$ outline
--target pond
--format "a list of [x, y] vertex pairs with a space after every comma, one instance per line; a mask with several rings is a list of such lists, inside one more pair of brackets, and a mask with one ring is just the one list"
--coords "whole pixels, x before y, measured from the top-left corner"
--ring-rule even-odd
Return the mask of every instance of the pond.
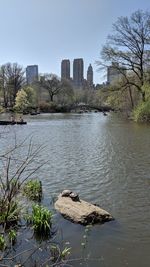
[[[38, 161], [46, 160], [47, 162], [38, 172], [37, 177], [42, 180], [44, 195], [43, 203], [48, 207], [53, 209], [53, 201], [63, 189], [70, 189], [78, 193], [82, 199], [98, 204], [104, 209], [111, 213], [115, 219], [114, 221], [96, 225], [90, 228], [88, 232], [88, 236], [85, 236], [85, 227], [80, 225], [74, 224], [66, 220], [61, 215], [56, 214], [54, 220], [62, 232], [64, 242], [68, 241], [71, 248], [71, 258], [76, 259], [72, 262], [73, 266], [106, 267], [118, 267], [122, 266], [141, 267], [149, 267], [150, 265], [150, 198], [150, 125], [137, 124], [119, 117], [115, 114], [111, 114], [104, 116], [100, 113], [86, 113], [84, 114], [41, 114], [37, 116], [24, 117], [28, 124], [23, 126], [16, 125], [10, 126], [11, 132], [15, 132], [18, 139], [22, 139], [32, 135], [34, 144], [44, 144], [45, 148], [40, 153], [38, 157]], [[7, 147], [12, 142], [11, 138], [1, 139], [0, 151], [7, 143]], [[77, 261], [77, 257], [86, 259]], [[0, 126], [2, 132], [5, 126]], [[0, 119], [5, 119], [2, 114]]]

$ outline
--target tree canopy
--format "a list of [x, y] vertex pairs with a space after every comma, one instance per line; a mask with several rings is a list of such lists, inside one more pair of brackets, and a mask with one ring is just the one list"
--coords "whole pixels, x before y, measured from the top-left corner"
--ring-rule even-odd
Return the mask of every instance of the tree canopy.
[[18, 91], [16, 96], [15, 105], [16, 106], [14, 106], [17, 111], [21, 111], [22, 112], [29, 108], [33, 108], [36, 104], [36, 97], [35, 92], [33, 88], [29, 86], [28, 86], [26, 87], [25, 87]]
[[25, 72], [23, 68], [19, 65], [16, 63], [6, 63], [0, 67], [0, 85], [3, 97], [4, 105], [6, 107], [15, 105], [14, 104], [17, 93], [25, 83], [25, 78], [24, 74]]
[[[145, 92], [141, 89], [143, 85], [147, 79], [147, 73], [150, 67], [150, 11], [145, 12], [141, 10], [135, 12], [129, 17], [119, 17], [117, 21], [113, 25], [113, 33], [108, 36], [106, 44], [103, 47], [101, 53], [101, 61], [98, 62], [99, 65], [107, 67], [112, 62], [117, 63], [113, 66], [118, 69], [124, 78], [123, 87], [133, 86], [141, 93], [143, 101], [145, 101]], [[122, 71], [126, 68], [126, 72]]]
[[61, 82], [58, 77], [54, 74], [44, 74], [46, 75], [42, 76], [39, 83], [41, 87], [47, 90], [49, 94], [50, 100], [52, 102], [53, 102], [54, 96], [58, 94], [61, 90], [62, 89], [61, 86]]

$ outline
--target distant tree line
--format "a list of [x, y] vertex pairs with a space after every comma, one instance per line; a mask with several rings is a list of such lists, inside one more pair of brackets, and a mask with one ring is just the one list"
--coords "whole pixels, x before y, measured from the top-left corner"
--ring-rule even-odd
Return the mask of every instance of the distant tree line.
[[57, 75], [53, 74], [44, 74], [40, 75], [39, 80], [30, 85], [26, 84], [25, 72], [24, 68], [17, 63], [6, 63], [0, 67], [0, 104], [3, 108], [8, 109], [19, 112], [26, 112], [30, 111], [34, 109], [40, 109], [43, 111], [62, 111], [68, 110], [68, 108], [81, 102], [88, 103], [92, 103], [94, 96], [94, 91], [88, 88], [80, 89], [74, 89], [71, 81], [64, 79], [60, 79]]

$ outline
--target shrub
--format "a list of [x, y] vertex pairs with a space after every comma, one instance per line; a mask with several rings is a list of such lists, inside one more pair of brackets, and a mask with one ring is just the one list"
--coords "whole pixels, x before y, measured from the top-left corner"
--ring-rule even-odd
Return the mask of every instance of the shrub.
[[50, 211], [46, 208], [42, 206], [35, 204], [32, 208], [32, 214], [27, 217], [28, 222], [29, 222], [33, 225], [34, 231], [37, 234], [41, 235], [41, 234], [46, 236], [50, 234], [50, 230], [52, 225], [52, 215], [51, 211]]
[[32, 200], [41, 201], [42, 195], [42, 185], [41, 181], [35, 180], [31, 180], [27, 182], [24, 187], [24, 192], [27, 196], [28, 198]]
[[134, 110], [133, 113], [133, 119], [137, 122], [150, 122], [150, 100], [148, 100], [148, 101], [140, 103]]
[[0, 201], [0, 224], [2, 224], [6, 223], [7, 226], [11, 226], [10, 225], [18, 222], [20, 210], [18, 206], [17, 202], [13, 201], [9, 202], [8, 199], [4, 202], [1, 200]]
[[51, 102], [48, 103], [44, 101], [42, 101], [41, 103], [40, 101], [39, 108], [41, 112], [55, 112], [56, 110], [57, 105], [55, 103]]

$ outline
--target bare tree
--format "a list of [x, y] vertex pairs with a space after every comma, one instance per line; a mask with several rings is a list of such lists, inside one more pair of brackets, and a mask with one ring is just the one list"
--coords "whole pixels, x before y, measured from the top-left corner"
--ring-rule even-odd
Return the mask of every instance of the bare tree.
[[62, 87], [61, 80], [54, 74], [44, 74], [46, 75], [42, 76], [39, 83], [41, 87], [47, 90], [49, 94], [50, 100], [52, 103], [54, 100], [54, 96], [59, 94], [62, 89]]
[[73, 103], [74, 95], [73, 87], [70, 81], [66, 79], [62, 79], [61, 82], [61, 90], [57, 98], [58, 103], [62, 105], [69, 105]]
[[15, 100], [17, 92], [18, 92], [25, 83], [25, 78], [24, 74], [25, 72], [23, 68], [19, 65], [16, 63], [7, 63], [3, 65], [2, 65], [0, 69], [0, 73], [1, 89], [3, 93], [4, 105], [6, 107], [8, 107], [8, 105], [12, 106], [15, 104]]
[[[132, 86], [138, 90], [142, 96], [143, 101], [145, 101], [145, 93], [142, 89], [142, 87], [145, 82], [147, 78], [147, 72], [150, 66], [150, 12], [146, 12], [139, 10], [131, 14], [130, 18], [126, 17], [119, 17], [116, 23], [113, 24], [113, 34], [108, 36], [106, 44], [101, 51], [101, 55], [102, 61], [97, 63], [102, 66], [108, 66], [112, 62], [116, 63], [115, 68], [120, 71], [124, 78], [124, 82], [123, 86], [129, 89]], [[126, 68], [126, 72], [122, 71]]]
[[4, 64], [2, 67], [1, 65], [0, 72], [0, 88], [2, 92], [3, 102], [4, 107], [7, 108], [8, 104], [9, 100], [8, 102], [8, 93], [7, 82], [7, 78], [5, 73], [5, 69]]

